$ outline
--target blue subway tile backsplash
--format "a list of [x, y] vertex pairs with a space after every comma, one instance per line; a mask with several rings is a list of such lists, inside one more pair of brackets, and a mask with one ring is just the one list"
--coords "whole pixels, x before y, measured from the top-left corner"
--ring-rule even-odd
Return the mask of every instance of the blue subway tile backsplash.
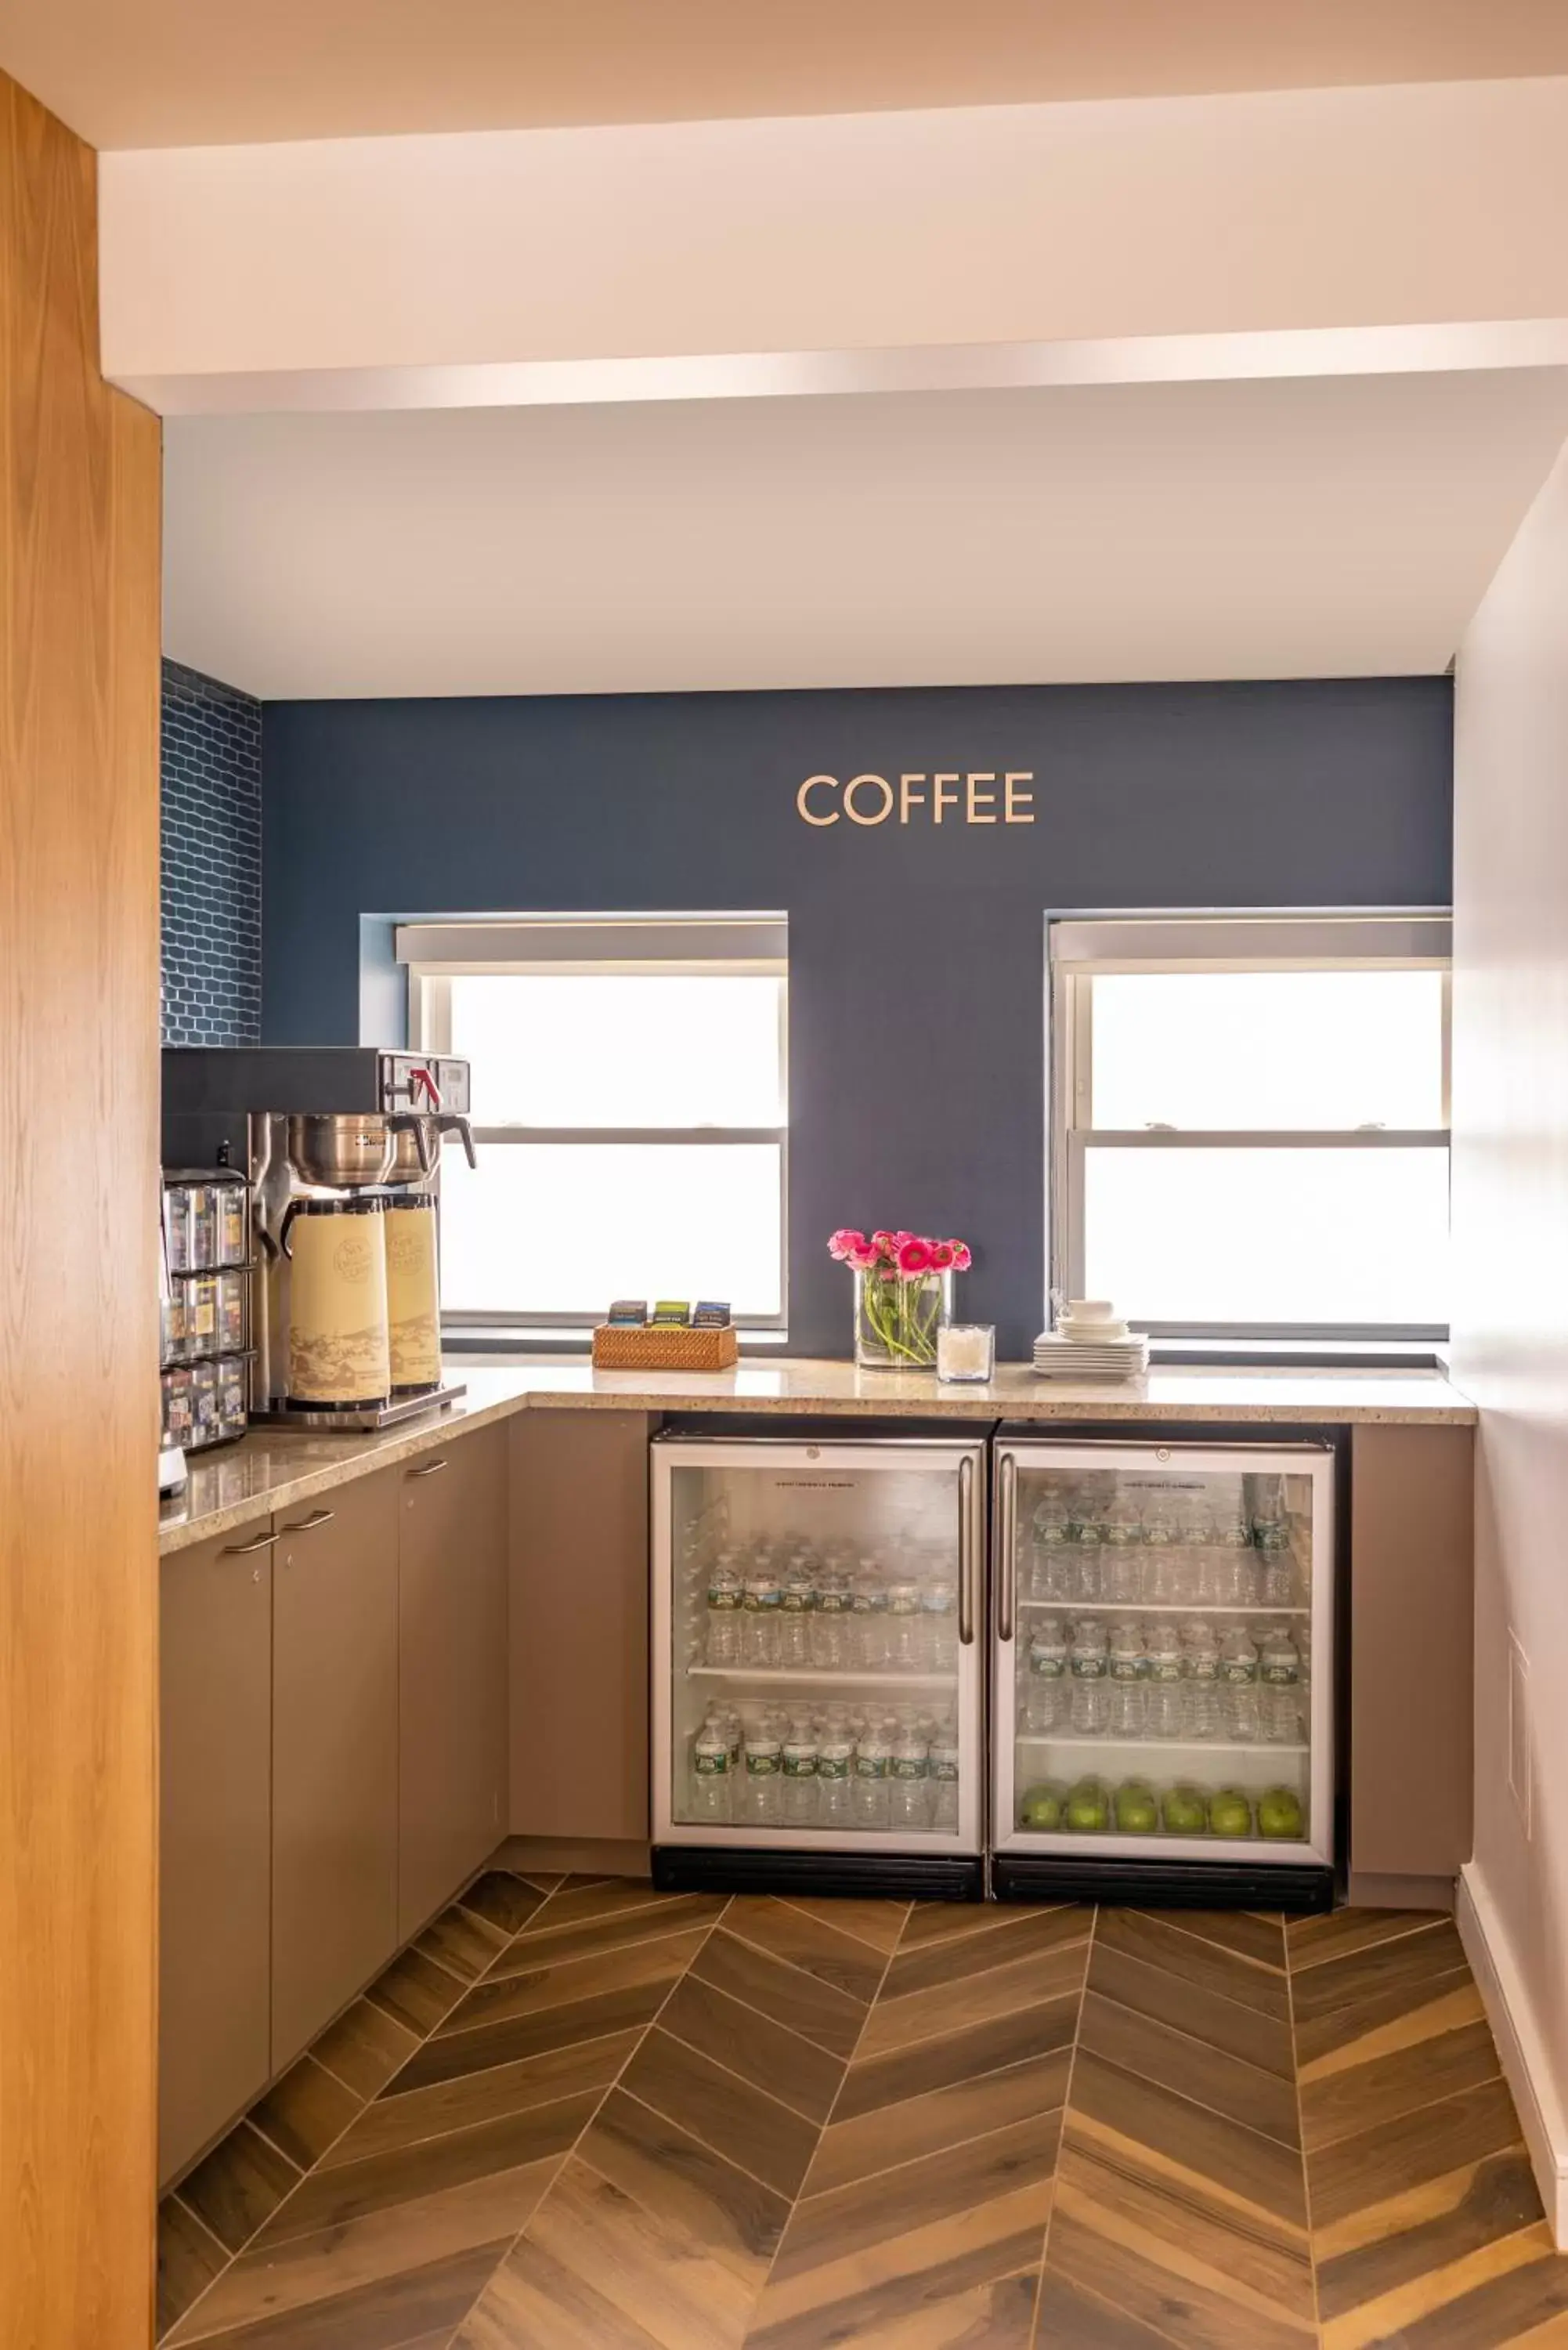
[[259, 1042], [261, 1016], [261, 702], [236, 689], [167, 660], [161, 667], [161, 1026], [164, 1044], [241, 1045]]

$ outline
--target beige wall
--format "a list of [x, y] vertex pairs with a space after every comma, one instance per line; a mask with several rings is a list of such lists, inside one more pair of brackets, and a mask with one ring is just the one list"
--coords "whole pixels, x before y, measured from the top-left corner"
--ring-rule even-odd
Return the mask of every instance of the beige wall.
[[1568, 16], [1548, 0], [1054, 0], [1050, 6], [1004, 0], [792, 0], [788, 9], [735, 6], [732, 0], [273, 0], [266, 8], [216, 9], [202, 0], [50, 0], [47, 5], [4, 10], [11, 69], [100, 149], [384, 135], [419, 125], [431, 130], [810, 114], [1159, 94], [1536, 76], [1568, 71]]
[[[1521, 529], [1464, 639], [1459, 664], [1455, 892], [1454, 1211], [1459, 1273], [1456, 1376], [1483, 1409], [1478, 1470], [1475, 1855], [1470, 1886], [1554, 2135], [1552, 2107], [1568, 2095], [1568, 452], [1563, 455]], [[1528, 1833], [1509, 1783], [1509, 1633], [1528, 1662], [1532, 1814]]]
[[[1172, 99], [113, 152], [102, 160], [103, 347], [107, 373], [164, 410], [223, 403], [223, 378], [245, 375], [237, 405], [398, 404], [400, 374], [417, 374], [419, 405], [485, 397], [473, 370], [668, 360], [684, 355], [815, 354], [961, 345], [1561, 319], [1568, 316], [1568, 78]], [[529, 379], [506, 378], [501, 397], [528, 396]]]

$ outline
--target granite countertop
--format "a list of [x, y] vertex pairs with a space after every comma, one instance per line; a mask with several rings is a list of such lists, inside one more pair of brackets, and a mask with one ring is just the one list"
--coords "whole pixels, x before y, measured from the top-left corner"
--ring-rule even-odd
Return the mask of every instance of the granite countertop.
[[1476, 1408], [1438, 1372], [1198, 1367], [1156, 1368], [1137, 1381], [1069, 1382], [1039, 1378], [1025, 1366], [1002, 1366], [984, 1386], [940, 1387], [929, 1375], [863, 1371], [843, 1361], [749, 1360], [719, 1374], [596, 1372], [588, 1362], [556, 1357], [519, 1357], [497, 1363], [453, 1359], [448, 1372], [467, 1385], [466, 1398], [450, 1409], [377, 1434], [333, 1434], [261, 1428], [233, 1447], [192, 1460], [187, 1491], [160, 1507], [160, 1546], [165, 1555], [309, 1499], [364, 1473], [438, 1448], [459, 1433], [528, 1409], [617, 1409], [653, 1412], [939, 1419], [958, 1423], [998, 1420], [1128, 1422], [1474, 1425]]

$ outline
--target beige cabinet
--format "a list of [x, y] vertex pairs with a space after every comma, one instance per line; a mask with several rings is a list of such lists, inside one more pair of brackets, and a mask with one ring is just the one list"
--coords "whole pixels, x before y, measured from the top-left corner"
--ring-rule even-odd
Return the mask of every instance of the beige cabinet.
[[511, 1421], [512, 1585], [511, 1828], [518, 1835], [596, 1843], [646, 1843], [650, 1832], [649, 1723], [649, 1417], [639, 1412], [600, 1409], [525, 1411]]
[[1473, 1575], [1474, 1431], [1467, 1427], [1368, 1424], [1353, 1429], [1350, 1521], [1349, 1885], [1351, 1899], [1366, 1905], [1441, 1906], [1472, 1848]]
[[265, 2085], [271, 2070], [270, 1945], [272, 1675], [272, 1521], [268, 1520], [165, 1559], [161, 1574], [160, 2072], [159, 2177], [164, 2182], [182, 2168]]
[[406, 1940], [446, 1902], [505, 1836], [507, 1489], [505, 1430], [480, 1430], [411, 1461], [399, 1472], [399, 1936]]
[[334, 1489], [322, 1503], [278, 1513], [274, 1559], [272, 2068], [280, 2072], [392, 1955], [398, 1945], [398, 1569], [399, 1471], [389, 1469]]

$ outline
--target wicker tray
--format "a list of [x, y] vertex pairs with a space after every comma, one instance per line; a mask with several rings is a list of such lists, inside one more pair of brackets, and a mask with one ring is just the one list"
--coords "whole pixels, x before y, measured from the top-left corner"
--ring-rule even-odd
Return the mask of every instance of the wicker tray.
[[721, 1371], [734, 1366], [738, 1357], [737, 1336], [733, 1326], [703, 1329], [680, 1326], [621, 1327], [604, 1325], [594, 1329], [592, 1357], [595, 1368], [620, 1370]]

